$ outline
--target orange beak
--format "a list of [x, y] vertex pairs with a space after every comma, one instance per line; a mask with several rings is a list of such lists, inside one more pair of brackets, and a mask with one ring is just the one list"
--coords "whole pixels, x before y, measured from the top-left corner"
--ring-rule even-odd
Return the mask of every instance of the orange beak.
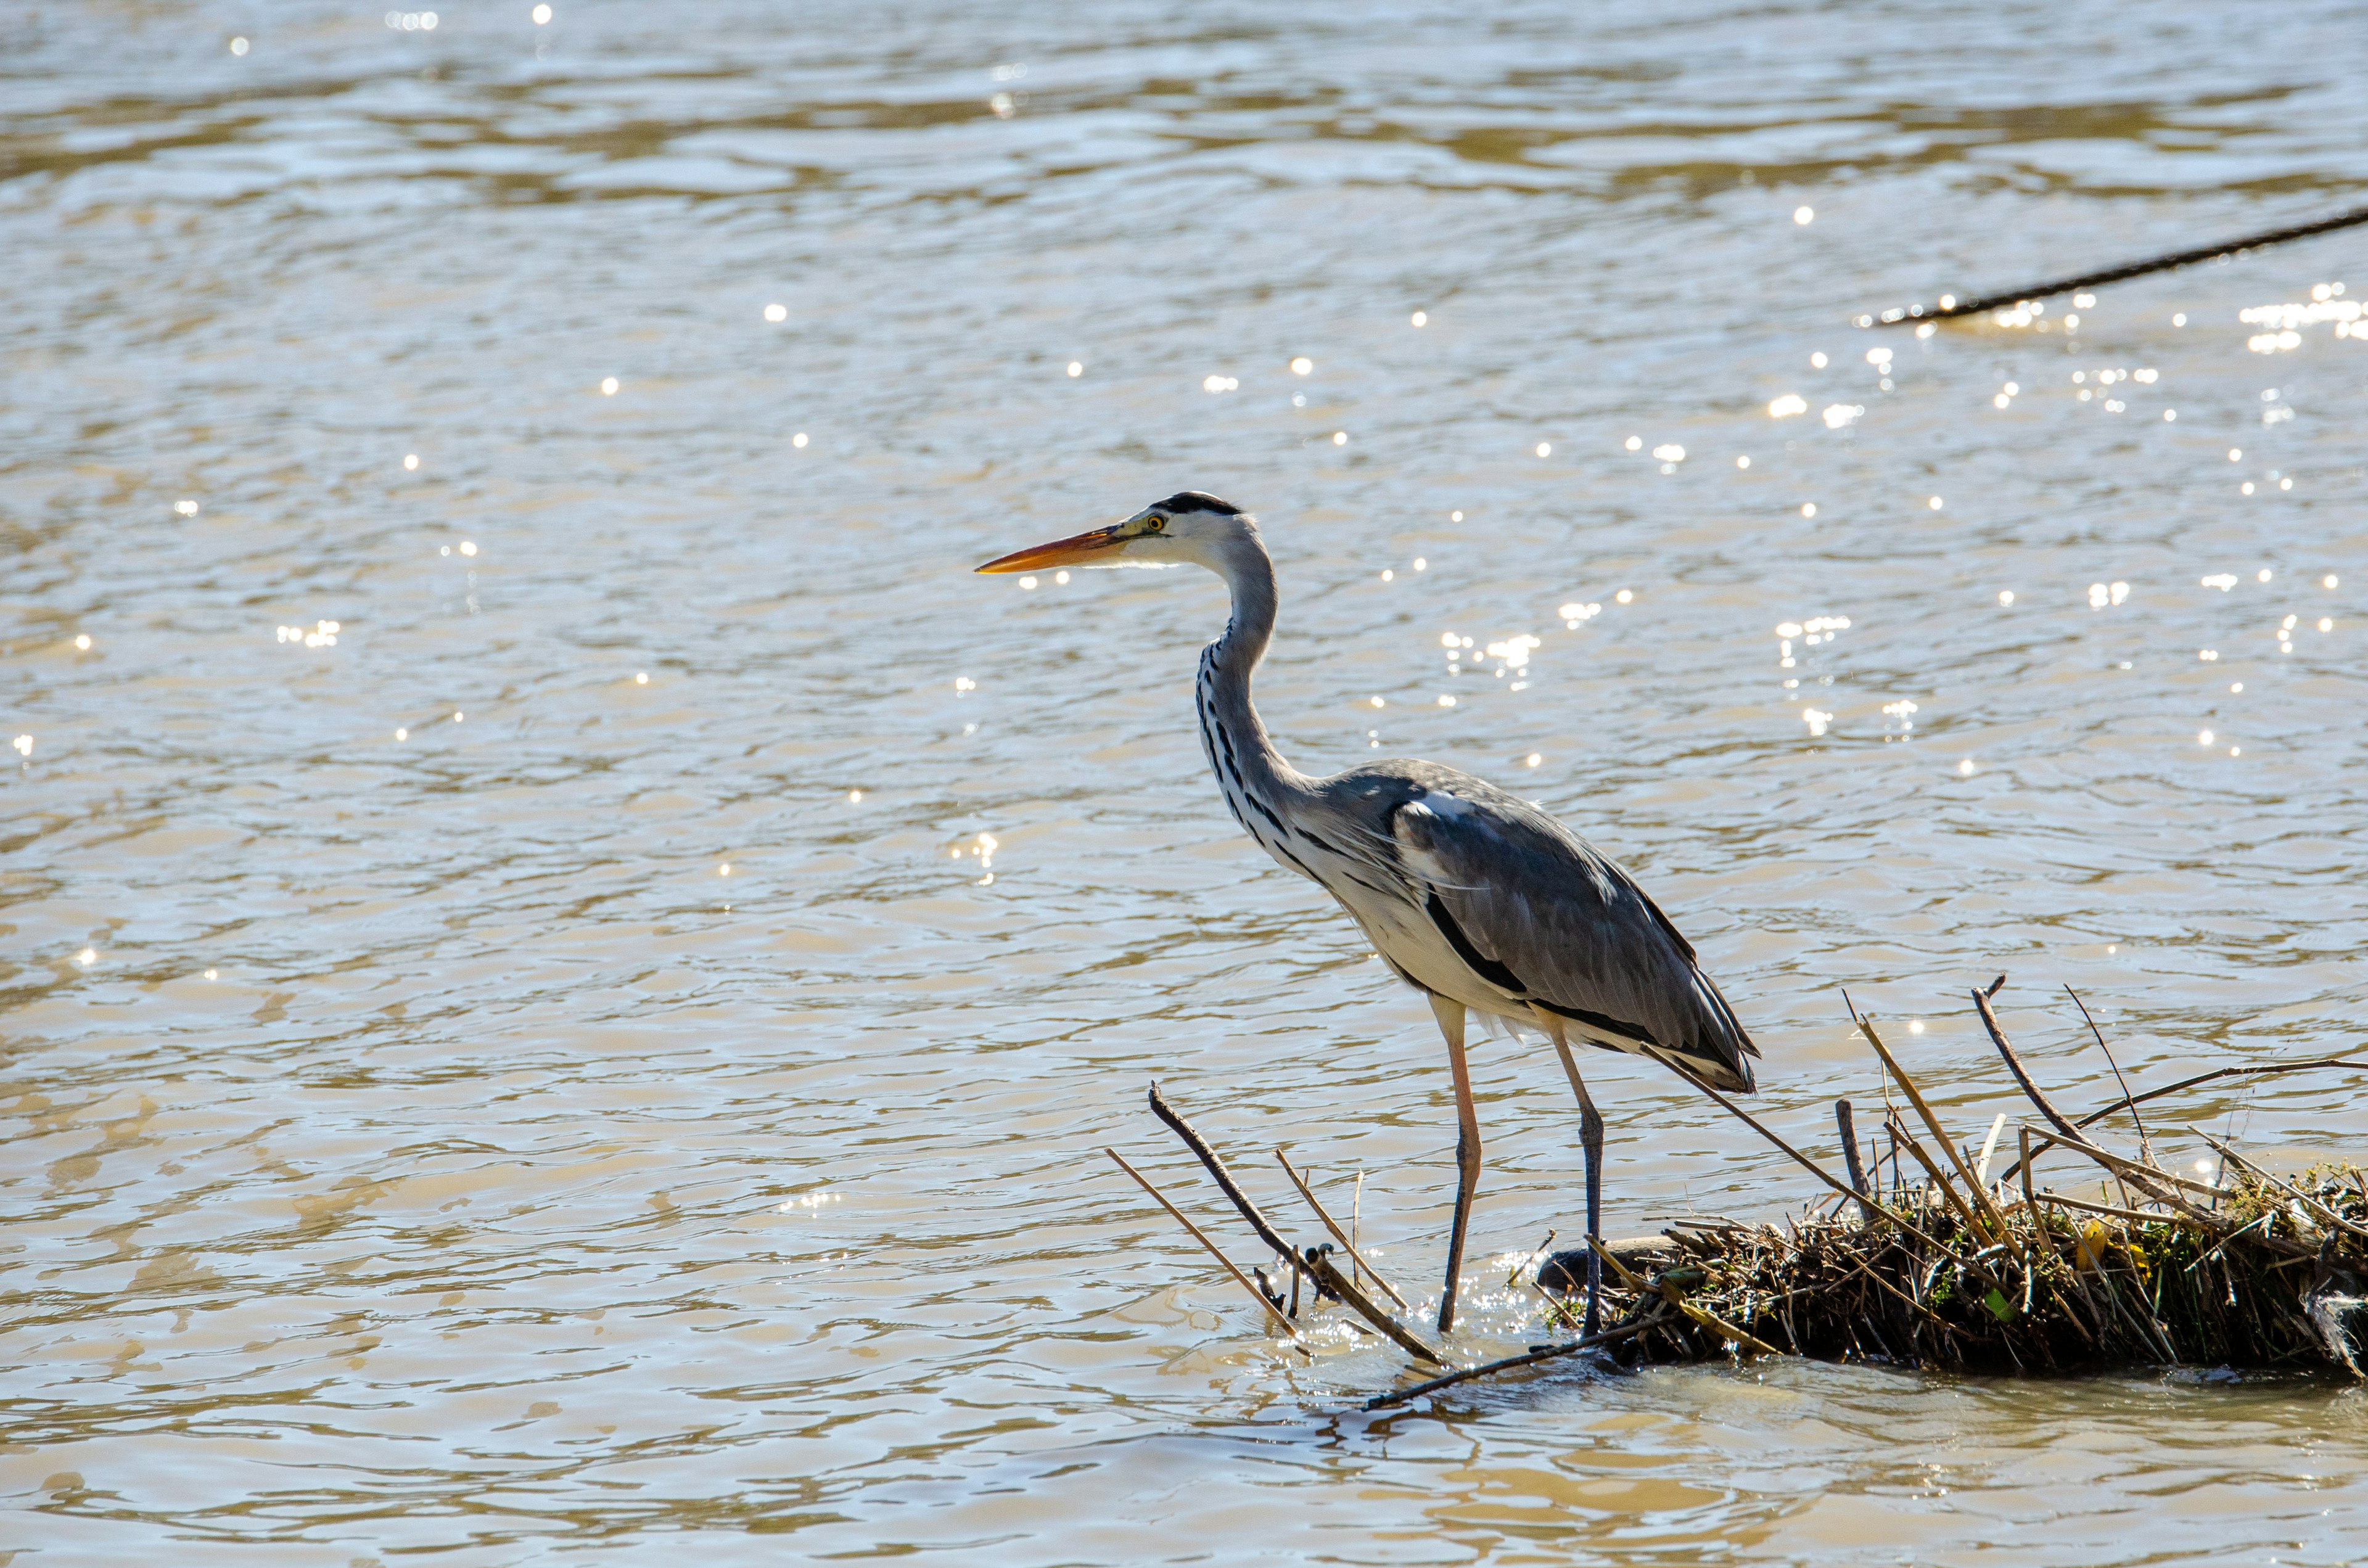
[[1069, 565], [1099, 563], [1120, 551], [1125, 542], [1114, 528], [1104, 528], [1015, 551], [981, 565], [975, 571], [981, 574], [1014, 574]]

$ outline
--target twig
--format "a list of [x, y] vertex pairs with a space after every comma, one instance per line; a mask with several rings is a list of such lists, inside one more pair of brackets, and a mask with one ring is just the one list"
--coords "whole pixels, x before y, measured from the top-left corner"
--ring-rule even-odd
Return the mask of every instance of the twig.
[[2122, 1109], [2224, 1078], [2275, 1075], [2326, 1067], [2368, 1068], [2368, 1060], [2347, 1054], [2295, 1062], [2227, 1067], [2196, 1074], [2159, 1087], [2134, 1095], [2081, 1117], [2076, 1125], [2084, 1129]]
[[1848, 1098], [1837, 1098], [1834, 1106], [1839, 1137], [1851, 1186], [1856, 1190], [1858, 1206], [1862, 1221], [1872, 1224], [1876, 1214], [1868, 1180], [1856, 1142], [1852, 1109]]
[[2089, 1011], [2068, 983], [2064, 988], [2082, 1015], [2105, 1056], [2128, 1105], [2135, 1129], [2142, 1158], [2152, 1164], [2150, 1142], [2143, 1119], [2135, 1110], [2135, 1101], [2130, 1098], [2129, 1086], [2100, 1030]]
[[1634, 1336], [1659, 1324], [1666, 1314], [1656, 1309], [1645, 1317], [1566, 1344], [1534, 1348], [1527, 1353], [1451, 1372], [1407, 1388], [1381, 1394], [1368, 1401], [1363, 1408], [1372, 1411], [1401, 1404], [1446, 1387], [1498, 1372], [1543, 1362]]
[[1349, 1278], [1329, 1260], [1327, 1246], [1320, 1245], [1308, 1248], [1302, 1261], [1320, 1285], [1336, 1295], [1383, 1335], [1417, 1358], [1435, 1365], [1444, 1365], [1442, 1358], [1371, 1301]]
[[1292, 1165], [1279, 1147], [1274, 1152], [1279, 1162], [1294, 1186], [1329, 1233], [1347, 1253], [1355, 1267], [1377, 1285], [1395, 1301], [1401, 1310], [1410, 1310], [1409, 1303], [1395, 1288], [1362, 1258], [1350, 1238], [1337, 1223], [1316, 1198], [1310, 1186]]
[[1616, 1273], [1625, 1286], [1642, 1295], [1656, 1295], [1698, 1324], [1759, 1353], [1780, 1356], [1785, 1353], [1691, 1301], [1665, 1276], [1649, 1284], [1641, 1280], [1605, 1248], [1598, 1238], [1588, 1236], [1588, 1246]]
[[[1970, 1191], [1971, 1197], [1994, 1229], [1988, 1238], [1994, 1240], [2006, 1234], [2004, 1219], [1997, 1210], [1923, 1095], [1876, 1034], [1870, 1020], [1860, 1015], [1844, 992], [1845, 1003], [1860, 1029], [1925, 1121], [1932, 1135], [1957, 1165]], [[1985, 1228], [1975, 1225], [1977, 1234]]]
[[2038, 1193], [2038, 1201], [2097, 1215], [2117, 1218], [2135, 1222], [2153, 1224], [2179, 1224], [2183, 1217], [2173, 1213], [2160, 1212], [2150, 1213], [2137, 1210], [2073, 1199], [2050, 1190]]
[[2321, 219], [2012, 290], [1995, 292], [1964, 301], [1943, 295], [1944, 303], [1930, 309], [1920, 304], [1885, 310], [1877, 318], [1861, 317], [1858, 324], [1895, 324], [1904, 321], [1943, 319], [1977, 313], [2074, 290], [2096, 287], [2244, 251], [2368, 223], [2368, 207]]
[[2250, 1172], [2263, 1184], [2321, 1214], [2334, 1228], [2357, 1238], [2368, 1239], [2368, 1231], [2349, 1221], [2317, 1199], [2271, 1175], [2260, 1166], [2237, 1154], [2233, 1148], [2196, 1129], [2190, 1129], [2219, 1153], [2225, 1162], [2233, 1163]]
[[1298, 1338], [1298, 1329], [1201, 1231], [1199, 1227], [1112, 1148], [1105, 1147], [1105, 1153], [1173, 1217], [1244, 1287], [1275, 1322], [1294, 1338]]
[[2006, 1120], [2006, 1114], [2001, 1112], [1995, 1117], [1992, 1127], [1987, 1134], [1975, 1167], [1977, 1176], [1986, 1188], [1988, 1184], [1988, 1168], [1995, 1151], [1998, 1140]]
[[1292, 1260], [1295, 1268], [1306, 1267], [1295, 1248], [1284, 1241], [1255, 1204], [1242, 1191], [1217, 1153], [1162, 1096], [1156, 1081], [1149, 1089], [1149, 1103], [1154, 1114], [1178, 1135], [1212, 1176], [1240, 1215], [1271, 1250]]
[[1749, 1115], [1672, 1055], [1663, 1054], [1657, 1058], [1675, 1072], [1770, 1142], [1834, 1190], [1850, 1199], [1861, 1196]]
[[1969, 1203], [1959, 1195], [1954, 1185], [1921, 1144], [1894, 1113], [1891, 1124], [1895, 1135], [1924, 1169], [1932, 1187], [1939, 1191], [1964, 1223], [1969, 1233], [1987, 1240], [1981, 1222]]

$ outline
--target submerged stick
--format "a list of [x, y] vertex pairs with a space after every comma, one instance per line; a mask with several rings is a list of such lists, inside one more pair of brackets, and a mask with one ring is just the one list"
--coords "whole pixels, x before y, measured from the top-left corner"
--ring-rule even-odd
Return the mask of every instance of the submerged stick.
[[1681, 1291], [1664, 1277], [1650, 1283], [1640, 1279], [1594, 1237], [1588, 1237], [1588, 1245], [1600, 1259], [1618, 1275], [1622, 1284], [1640, 1295], [1658, 1297], [1700, 1325], [1760, 1353], [1782, 1356], [1783, 1352], [1687, 1300]]
[[1279, 1162], [1294, 1186], [1335, 1240], [1344, 1248], [1355, 1267], [1377, 1285], [1395, 1301], [1401, 1310], [1410, 1310], [1409, 1303], [1393, 1286], [1363, 1259], [1349, 1236], [1344, 1233], [1317, 1199], [1310, 1186], [1292, 1166], [1280, 1148], [1274, 1151]]
[[1407, 1388], [1381, 1394], [1368, 1401], [1363, 1408], [1368, 1412], [1397, 1405], [1449, 1386], [1499, 1372], [1540, 1363], [1634, 1336], [1657, 1324], [1664, 1314], [1656, 1310], [1647, 1317], [1565, 1344], [1532, 1348], [1530, 1352], [1445, 1374]]
[[1260, 1308], [1294, 1338], [1298, 1337], [1298, 1329], [1201, 1231], [1199, 1227], [1112, 1148], [1105, 1147], [1105, 1153], [1173, 1217], [1226, 1269], [1259, 1304]]
[[1162, 1096], [1156, 1080], [1149, 1089], [1149, 1103], [1154, 1114], [1178, 1135], [1217, 1183], [1237, 1211], [1271, 1250], [1292, 1259], [1295, 1268], [1306, 1267], [1295, 1248], [1284, 1241], [1260, 1210], [1242, 1191], [1217, 1153]]
[[1329, 1259], [1327, 1247], [1319, 1245], [1307, 1249], [1303, 1262], [1323, 1289], [1332, 1292], [1386, 1337], [1415, 1357], [1435, 1365], [1444, 1365], [1443, 1358], [1364, 1296], [1353, 1280], [1346, 1276]]
[[1859, 325], [1871, 325], [1876, 318], [1885, 324], [1962, 316], [2155, 273], [2248, 250], [2368, 223], [2368, 207], [2332, 216], [2096, 271], [1959, 301], [1952, 295], [1942, 295], [1941, 304], [1929, 309], [1919, 304], [1883, 311], [1879, 318], [1861, 317]]

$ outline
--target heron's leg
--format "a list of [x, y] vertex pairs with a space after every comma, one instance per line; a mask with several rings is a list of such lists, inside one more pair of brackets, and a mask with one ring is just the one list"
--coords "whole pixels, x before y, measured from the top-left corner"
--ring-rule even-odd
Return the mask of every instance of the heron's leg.
[[1456, 1311], [1458, 1285], [1471, 1206], [1475, 1194], [1481, 1163], [1481, 1146], [1465, 1051], [1466, 1009], [1462, 1004], [1432, 993], [1430, 1002], [1448, 1048], [1458, 1113], [1458, 1184], [1450, 1238], [1443, 1292], [1436, 1323], [1441, 1335], [1451, 1330]]
[[1540, 1017], [1546, 1021], [1554, 1044], [1580, 1107], [1586, 1187], [1587, 1229], [1590, 1244], [1588, 1260], [1588, 1300], [1582, 1335], [1591, 1336], [1599, 1331], [1601, 1258], [1595, 1249], [1600, 1241], [1601, 1168], [1604, 1125], [1601, 1117], [1587, 1091], [1567, 1042], [1561, 1021], [1539, 1009]]

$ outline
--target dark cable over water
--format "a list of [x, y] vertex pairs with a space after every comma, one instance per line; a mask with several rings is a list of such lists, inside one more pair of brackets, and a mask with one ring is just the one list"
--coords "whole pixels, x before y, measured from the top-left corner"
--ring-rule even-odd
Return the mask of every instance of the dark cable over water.
[[1919, 304], [1886, 310], [1877, 318], [1859, 317], [1861, 326], [1964, 316], [2166, 270], [2246, 251], [2368, 223], [2368, 206], [2338, 215], [2049, 282], [1987, 295], [1961, 302], [1943, 295], [1943, 304], [1929, 309]]

